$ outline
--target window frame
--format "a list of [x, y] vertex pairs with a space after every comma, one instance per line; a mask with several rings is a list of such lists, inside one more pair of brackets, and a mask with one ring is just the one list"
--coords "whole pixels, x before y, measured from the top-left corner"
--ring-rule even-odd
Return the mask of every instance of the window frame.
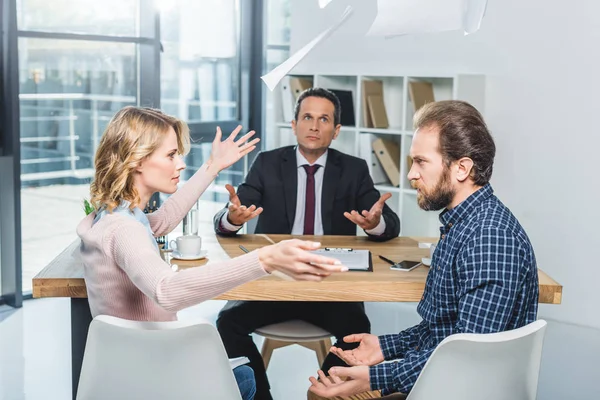
[[[0, 304], [4, 303], [14, 307], [21, 307], [23, 299], [31, 298], [31, 293], [22, 293], [21, 191], [19, 100], [18, 41], [21, 37], [46, 39], [133, 43], [138, 45], [138, 104], [160, 108], [160, 16], [154, 0], [139, 0], [139, 36], [124, 36], [19, 30], [17, 24], [17, 0], [0, 0], [2, 15], [0, 22], [1, 33], [0, 52], [2, 56], [0, 90], [0, 181], [0, 289]], [[230, 131], [239, 124], [255, 129], [259, 138], [263, 129], [262, 107], [263, 97], [261, 76], [263, 65], [263, 0], [250, 1], [238, 0], [241, 8], [239, 49], [240, 53], [238, 116], [236, 120], [189, 124], [193, 139], [212, 138], [218, 124], [225, 132]], [[244, 163], [244, 174], [252, 161], [246, 157]]]

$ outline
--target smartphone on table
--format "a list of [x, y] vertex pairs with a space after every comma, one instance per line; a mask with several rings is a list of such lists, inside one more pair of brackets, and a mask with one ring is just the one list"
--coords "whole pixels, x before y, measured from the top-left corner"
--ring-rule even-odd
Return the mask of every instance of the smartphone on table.
[[390, 267], [391, 270], [403, 271], [407, 272], [412, 270], [422, 265], [422, 263], [418, 261], [406, 261], [406, 260], [397, 263], [391, 266]]

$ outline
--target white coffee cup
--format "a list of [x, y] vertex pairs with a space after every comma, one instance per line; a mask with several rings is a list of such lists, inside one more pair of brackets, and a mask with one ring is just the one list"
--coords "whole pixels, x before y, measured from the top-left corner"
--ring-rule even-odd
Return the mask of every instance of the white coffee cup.
[[182, 256], [192, 256], [200, 254], [202, 247], [202, 237], [195, 235], [185, 235], [170, 241], [171, 248]]
[[[427, 266], [430, 266], [432, 261], [433, 256], [436, 246], [436, 244], [432, 243], [427, 243], [427, 244], [429, 248], [429, 257], [426, 257], [422, 258], [422, 263]], [[426, 248], [424, 243], [419, 243], [419, 247], [422, 248]]]

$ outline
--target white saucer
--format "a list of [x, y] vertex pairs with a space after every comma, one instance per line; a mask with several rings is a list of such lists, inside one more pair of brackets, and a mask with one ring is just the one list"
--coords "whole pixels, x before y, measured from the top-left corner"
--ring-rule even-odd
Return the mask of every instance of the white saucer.
[[199, 254], [193, 255], [180, 255], [177, 251], [173, 250], [172, 254], [172, 258], [183, 260], [194, 260], [201, 259], [205, 258], [207, 254], [207, 250], [202, 250]]
[[426, 266], [430, 266], [432, 261], [431, 258], [422, 258], [421, 262]]

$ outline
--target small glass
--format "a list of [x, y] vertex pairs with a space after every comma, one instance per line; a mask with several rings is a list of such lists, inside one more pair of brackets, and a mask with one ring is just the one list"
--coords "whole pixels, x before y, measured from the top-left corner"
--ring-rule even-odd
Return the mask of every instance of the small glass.
[[193, 207], [183, 219], [183, 235], [198, 235], [199, 230], [198, 215], [198, 209], [194, 208]]

